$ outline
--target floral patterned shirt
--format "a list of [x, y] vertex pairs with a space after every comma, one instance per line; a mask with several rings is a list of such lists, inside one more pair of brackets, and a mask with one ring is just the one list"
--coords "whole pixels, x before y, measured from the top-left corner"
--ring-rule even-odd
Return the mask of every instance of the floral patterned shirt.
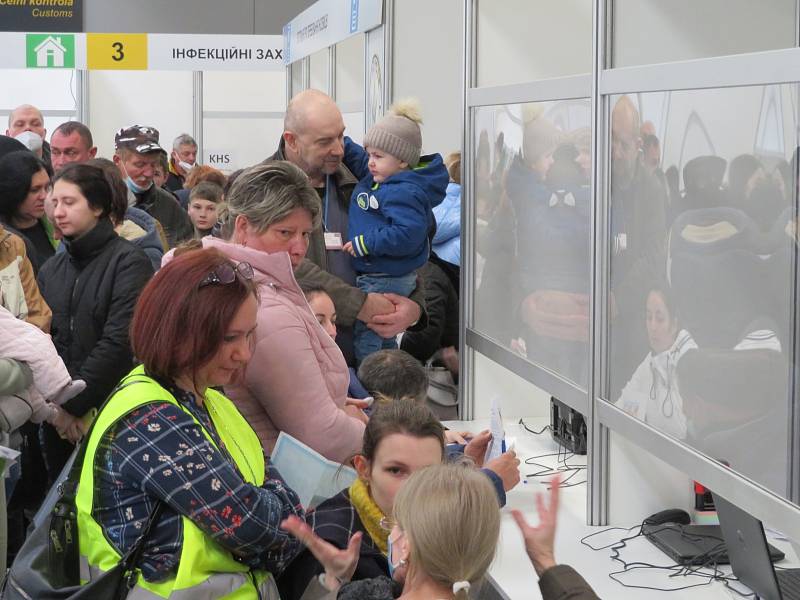
[[[253, 568], [267, 569], [277, 576], [301, 549], [300, 542], [279, 527], [282, 520], [292, 514], [304, 518], [303, 509], [295, 493], [286, 486], [277, 470], [268, 463], [263, 486], [259, 487], [246, 483], [224, 446], [205, 408], [197, 405], [192, 394], [171, 386], [166, 386], [184, 408], [165, 402], [156, 402], [139, 407], [117, 422], [101, 439], [95, 459], [95, 494], [93, 517], [102, 527], [110, 543], [122, 554], [133, 545], [157, 501], [162, 500], [166, 506], [146, 543], [141, 568], [146, 581], [160, 581], [175, 573], [180, 559], [183, 525], [180, 517], [184, 515], [243, 563]], [[216, 445], [210, 443], [202, 429], [209, 432]]]

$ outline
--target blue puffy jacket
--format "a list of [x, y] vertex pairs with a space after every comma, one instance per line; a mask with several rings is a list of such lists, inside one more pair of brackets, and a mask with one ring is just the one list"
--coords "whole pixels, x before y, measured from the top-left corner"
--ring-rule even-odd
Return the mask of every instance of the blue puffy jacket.
[[461, 185], [452, 182], [447, 186], [446, 195], [444, 201], [433, 209], [436, 222], [436, 232], [432, 241], [432, 249], [441, 259], [453, 265], [460, 266], [460, 243], [461, 221]]
[[443, 201], [449, 181], [449, 177], [441, 156], [436, 154], [421, 157], [417, 168], [396, 173], [377, 185], [368, 169], [368, 156], [364, 148], [345, 138], [345, 164], [359, 180], [352, 194], [349, 211], [348, 234], [355, 250], [354, 267], [358, 273], [382, 273], [394, 276], [406, 275], [426, 263], [430, 249], [430, 237], [436, 227], [432, 209]]

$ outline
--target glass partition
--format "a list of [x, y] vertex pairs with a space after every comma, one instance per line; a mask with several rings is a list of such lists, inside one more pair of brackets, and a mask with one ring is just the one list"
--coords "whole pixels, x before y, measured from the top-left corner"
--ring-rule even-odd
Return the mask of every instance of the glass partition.
[[780, 494], [786, 496], [790, 446], [790, 366], [794, 364], [794, 306], [797, 179], [797, 85], [787, 84], [611, 96], [609, 375], [608, 398], [625, 411]]
[[612, 66], [619, 67], [703, 58], [794, 47], [796, 43], [796, 0], [771, 0], [767, 2], [754, 2], [750, 0], [671, 0], [667, 2], [660, 0], [613, 0]]
[[592, 0], [540, 0], [534, 3], [527, 0], [506, 0], [502, 2], [486, 0], [477, 0], [477, 86], [481, 87], [520, 83], [542, 79], [587, 73], [592, 70]]
[[304, 76], [304, 65], [307, 59], [301, 59], [291, 64], [289, 68], [290, 74], [290, 97], [292, 97], [304, 89], [305, 89]]
[[309, 87], [313, 89], [317, 89], [326, 93], [330, 92], [330, 71], [329, 67], [330, 59], [330, 50], [326, 48], [310, 55], [309, 59], [310, 79], [310, 83]]
[[591, 164], [590, 103], [587, 98], [552, 102], [499, 105], [474, 109], [475, 128], [473, 177], [476, 218], [474, 300], [474, 329], [532, 362], [553, 372], [583, 389], [587, 388], [589, 356], [589, 299], [591, 276], [590, 170]]
[[364, 134], [365, 86], [365, 35], [354, 35], [336, 44], [335, 85], [335, 99], [342, 112], [346, 127], [346, 134], [358, 142], [362, 142]]

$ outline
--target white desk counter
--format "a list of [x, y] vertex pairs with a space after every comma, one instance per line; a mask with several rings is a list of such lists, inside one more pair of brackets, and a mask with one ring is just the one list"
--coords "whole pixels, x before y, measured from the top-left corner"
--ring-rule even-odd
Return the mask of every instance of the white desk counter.
[[[510, 513], [511, 508], [522, 510], [530, 524], [538, 523], [534, 500], [536, 492], [547, 493], [545, 484], [550, 477], [524, 477], [542, 469], [525, 463], [526, 459], [559, 451], [548, 430], [538, 436], [528, 432], [516, 421], [510, 420], [505, 424], [506, 436], [516, 438], [516, 452], [521, 461], [520, 470], [522, 477], [520, 484], [507, 495], [507, 506], [503, 509], [500, 540], [496, 557], [489, 573], [497, 588], [510, 600], [527, 600], [541, 598], [535, 572], [526, 555], [521, 535]], [[609, 578], [609, 574], [622, 569], [624, 565], [611, 559], [611, 550], [594, 551], [580, 543], [581, 537], [603, 531], [605, 527], [586, 526], [587, 486], [583, 484], [561, 490], [555, 550], [558, 562], [573, 566], [590, 584], [600, 597], [609, 599], [634, 600], [663, 597], [672, 600], [698, 600], [739, 598], [719, 582], [668, 593], [643, 589], [626, 588]], [[669, 577], [672, 572], [664, 570], [641, 569], [618, 575], [626, 584], [671, 589], [706, 582], [706, 578], [691, 576]], [[620, 557], [630, 563], [635, 561], [665, 566], [673, 564], [669, 558], [640, 535], [620, 551]], [[635, 533], [616, 530], [595, 536], [587, 541], [596, 547], [605, 546]], [[452, 429], [476, 432], [488, 428], [488, 419], [467, 422], [455, 421], [444, 423]], [[546, 418], [525, 418], [525, 425], [537, 431], [548, 424]], [[788, 543], [769, 539], [771, 543], [793, 557], [794, 553]], [[567, 462], [569, 466], [586, 465], [586, 456], [573, 456]], [[557, 467], [557, 456], [540, 458], [536, 463]], [[568, 484], [586, 480], [586, 470], [575, 473]], [[730, 567], [721, 567], [725, 573], [730, 573]], [[734, 583], [745, 592], [744, 586]], [[785, 560], [781, 566], [790, 566]]]

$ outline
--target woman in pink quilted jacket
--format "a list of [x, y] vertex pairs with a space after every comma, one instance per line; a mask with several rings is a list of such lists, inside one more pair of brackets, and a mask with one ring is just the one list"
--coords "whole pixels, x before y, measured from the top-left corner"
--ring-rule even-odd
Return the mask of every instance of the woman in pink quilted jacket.
[[250, 168], [237, 178], [226, 198], [228, 214], [224, 219], [223, 235], [231, 241], [208, 237], [202, 238], [203, 247], [216, 247], [234, 261], [245, 261], [252, 265], [260, 296], [260, 301], [254, 351], [242, 381], [224, 388], [226, 395], [233, 400], [259, 436], [266, 452], [270, 454], [279, 433], [283, 430], [331, 460], [346, 461], [360, 450], [366, 418], [362, 410], [347, 404], [348, 368], [339, 348], [317, 321], [292, 273], [305, 256], [311, 232], [321, 221], [321, 202], [304, 173], [288, 162], [274, 161]]

